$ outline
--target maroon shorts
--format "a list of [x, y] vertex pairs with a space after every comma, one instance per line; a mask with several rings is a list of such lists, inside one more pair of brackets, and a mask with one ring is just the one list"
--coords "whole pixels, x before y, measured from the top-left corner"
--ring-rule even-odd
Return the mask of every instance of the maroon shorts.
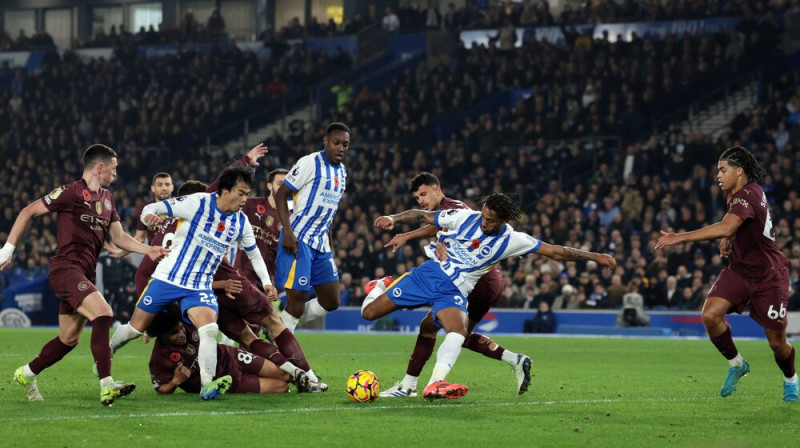
[[468, 297], [468, 316], [471, 321], [477, 323], [481, 321], [491, 308], [494, 303], [501, 297], [503, 289], [503, 281], [502, 274], [498, 268], [494, 267], [488, 272], [480, 278], [475, 287]]
[[230, 393], [260, 393], [260, 385], [259, 374], [266, 360], [263, 358], [241, 349], [236, 349], [236, 353], [239, 370], [238, 378], [232, 383]]
[[137, 270], [135, 274], [134, 279], [136, 289], [136, 293], [137, 297], [141, 297], [142, 293], [146, 288], [152, 277], [144, 273]]
[[242, 292], [236, 295], [234, 299], [229, 298], [223, 289], [214, 291], [217, 296], [220, 310], [220, 317], [224, 313], [232, 313], [252, 324], [257, 325], [274, 312], [273, 304], [260, 289], [242, 277], [240, 277], [242, 288]]
[[734, 312], [741, 314], [749, 301], [751, 305], [750, 317], [765, 329], [780, 330], [786, 330], [788, 322], [787, 315], [789, 280], [787, 267], [769, 278], [756, 281], [749, 280], [734, 272], [729, 268], [723, 269], [709, 292], [709, 297], [720, 297], [732, 303], [735, 307]]
[[48, 276], [52, 288], [56, 295], [60, 298], [59, 309], [59, 314], [77, 314], [77, 309], [85, 298], [97, 290], [94, 284], [96, 275], [93, 271], [88, 277], [80, 267], [73, 265], [51, 265]]

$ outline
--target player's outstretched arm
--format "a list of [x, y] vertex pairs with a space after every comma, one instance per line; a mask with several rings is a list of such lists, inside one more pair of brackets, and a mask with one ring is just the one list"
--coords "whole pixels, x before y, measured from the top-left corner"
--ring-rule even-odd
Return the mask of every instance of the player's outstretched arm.
[[26, 230], [33, 218], [46, 214], [50, 212], [42, 201], [37, 199], [37, 200], [29, 204], [21, 210], [14, 223], [9, 233], [8, 239], [0, 250], [0, 271], [10, 266], [13, 253], [18, 243], [21, 236]]
[[386, 247], [392, 247], [392, 251], [395, 252], [409, 241], [421, 238], [429, 238], [435, 236], [438, 230], [434, 225], [426, 225], [412, 231], [396, 235], [387, 243]]
[[135, 252], [149, 257], [154, 261], [158, 261], [165, 256], [169, 254], [169, 250], [159, 246], [150, 246], [139, 242], [124, 231], [119, 221], [115, 221], [111, 223], [109, 231], [112, 243], [118, 247], [129, 252]]
[[710, 240], [722, 238], [729, 238], [734, 235], [743, 222], [742, 218], [732, 213], [727, 213], [721, 222], [715, 223], [697, 230], [683, 233], [673, 233], [661, 231], [661, 236], [655, 245], [655, 249], [659, 250], [665, 247], [680, 243], [697, 241]]
[[436, 215], [440, 212], [415, 209], [402, 212], [398, 214], [387, 216], [381, 216], [377, 218], [374, 223], [375, 227], [385, 230], [392, 230], [396, 224], [407, 224], [418, 225], [423, 224], [434, 225]]
[[613, 269], [616, 267], [616, 261], [611, 255], [585, 251], [564, 246], [552, 245], [542, 242], [540, 247], [535, 253], [542, 255], [558, 261], [568, 261], [589, 260], [594, 261], [603, 266]]

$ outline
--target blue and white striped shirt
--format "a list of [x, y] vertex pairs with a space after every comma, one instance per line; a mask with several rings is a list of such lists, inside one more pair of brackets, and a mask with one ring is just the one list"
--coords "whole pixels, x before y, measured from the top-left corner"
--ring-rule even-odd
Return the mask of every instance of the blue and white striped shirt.
[[294, 211], [290, 218], [291, 227], [298, 241], [302, 241], [313, 249], [325, 253], [330, 252], [329, 235], [330, 228], [339, 203], [345, 190], [347, 173], [344, 164], [335, 165], [328, 161], [323, 150], [300, 158], [287, 175], [283, 183], [294, 192]]
[[481, 212], [468, 209], [441, 210], [435, 217], [435, 226], [448, 229], [439, 231], [437, 235], [438, 241], [445, 243], [447, 250], [447, 261], [441, 261], [434, 255], [435, 242], [424, 248], [429, 258], [436, 261], [445, 274], [451, 279], [456, 287], [467, 297], [479, 279], [501, 260], [512, 257], [536, 252], [541, 246], [541, 241], [525, 233], [514, 231], [510, 225], [504, 224], [500, 232], [490, 235], [483, 233], [480, 227], [482, 222]]
[[217, 205], [217, 193], [198, 193], [174, 198], [147, 205], [142, 212], [142, 221], [148, 214], [165, 215], [179, 218], [178, 226], [173, 241], [170, 254], [159, 263], [152, 277], [183, 288], [195, 290], [211, 289], [213, 277], [221, 261], [232, 245], [238, 244], [246, 249], [249, 257], [254, 251], [254, 257], [261, 258], [251, 226], [245, 214], [241, 211], [227, 213], [220, 210]]

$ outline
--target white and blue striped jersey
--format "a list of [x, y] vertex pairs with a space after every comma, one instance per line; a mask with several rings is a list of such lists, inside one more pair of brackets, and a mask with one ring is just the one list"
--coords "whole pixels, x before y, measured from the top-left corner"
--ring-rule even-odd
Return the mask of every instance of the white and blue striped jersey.
[[483, 233], [480, 228], [482, 220], [481, 212], [468, 209], [451, 209], [439, 211], [435, 217], [435, 225], [443, 229], [437, 233], [438, 241], [445, 243], [447, 250], [447, 261], [441, 261], [433, 254], [437, 244], [433, 243], [425, 248], [427, 256], [438, 263], [443, 272], [449, 277], [464, 296], [468, 296], [480, 278], [496, 264], [503, 259], [537, 252], [541, 245], [541, 241], [527, 234], [515, 231], [510, 225], [504, 224], [500, 232], [490, 235]]
[[282, 183], [294, 192], [294, 211], [290, 218], [291, 227], [298, 241], [302, 241], [313, 249], [325, 253], [330, 252], [329, 233], [331, 224], [345, 190], [347, 173], [344, 164], [334, 165], [327, 160], [323, 150], [300, 158], [287, 175]]
[[252, 252], [261, 260], [251, 225], [243, 212], [225, 213], [217, 207], [217, 192], [214, 193], [198, 193], [149, 204], [142, 210], [142, 221], [148, 214], [165, 215], [179, 218], [178, 224], [169, 255], [160, 261], [152, 277], [183, 288], [195, 290], [211, 289], [213, 277], [221, 261], [231, 246], [238, 244], [248, 252], [248, 257]]

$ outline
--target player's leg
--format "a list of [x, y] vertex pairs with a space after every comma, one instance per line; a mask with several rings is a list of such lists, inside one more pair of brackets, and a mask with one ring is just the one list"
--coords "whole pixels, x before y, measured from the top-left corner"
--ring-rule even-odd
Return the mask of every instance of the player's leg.
[[[465, 348], [487, 357], [505, 362], [511, 367], [515, 375], [517, 382], [517, 393], [521, 395], [527, 391], [531, 382], [530, 372], [532, 367], [532, 361], [530, 357], [524, 354], [518, 354], [511, 351], [500, 345], [492, 339], [486, 336], [472, 331], [479, 322], [470, 317], [468, 324], [468, 329], [469, 333], [464, 344]], [[470, 316], [472, 315], [470, 306]]]
[[372, 300], [368, 303], [366, 299], [362, 305], [362, 309], [361, 314], [364, 319], [372, 321], [385, 316], [400, 308], [384, 293]]
[[288, 374], [284, 372], [273, 363], [259, 356], [243, 350], [236, 350], [237, 361], [241, 374], [238, 383], [233, 385], [230, 391], [232, 393], [280, 393], [288, 391], [287, 381], [291, 378]]
[[182, 293], [181, 289], [175, 286], [162, 281], [153, 279], [147, 282], [136, 303], [133, 315], [128, 323], [120, 326], [114, 333], [110, 342], [111, 348], [113, 353], [125, 346], [128, 342], [139, 337], [145, 332], [152, 322], [158, 312], [165, 309], [175, 300], [180, 298]]
[[58, 336], [46, 343], [42, 348], [38, 356], [29, 363], [16, 369], [14, 373], [14, 380], [24, 387], [29, 401], [44, 401], [38, 388], [36, 376], [44, 370], [59, 361], [77, 345], [86, 322], [85, 318], [79, 314], [59, 314], [59, 327]]
[[283, 247], [279, 240], [276, 261], [276, 267], [275, 284], [281, 286], [286, 290], [287, 304], [281, 315], [283, 322], [293, 333], [304, 312], [305, 304], [311, 287], [310, 283], [311, 271], [311, 249], [305, 244], [299, 241], [296, 254], [290, 254]]
[[129, 342], [143, 335], [155, 317], [155, 314], [145, 311], [137, 305], [131, 318], [128, 323], [120, 326], [116, 329], [110, 341], [110, 345], [113, 353], [115, 353]]
[[773, 352], [775, 361], [779, 368], [783, 372], [784, 380], [784, 389], [783, 402], [794, 402], [798, 401], [798, 378], [795, 368], [795, 349], [786, 339], [786, 330], [765, 329], [766, 336]]
[[437, 351], [437, 357], [430, 380], [423, 393], [423, 397], [429, 401], [442, 398], [454, 399], [463, 396], [468, 392], [468, 388], [463, 385], [450, 383], [445, 380], [459, 356], [467, 334], [467, 314], [463, 307], [449, 306], [441, 308], [434, 302], [433, 309], [437, 320], [446, 331], [444, 340]]
[[721, 396], [726, 397], [734, 392], [740, 379], [748, 373], [750, 369], [749, 363], [742, 357], [733, 341], [730, 329], [724, 319], [725, 315], [735, 308], [733, 304], [723, 297], [708, 297], [702, 311], [702, 319], [711, 341], [721, 354], [729, 361], [729, 370], [720, 392]]
[[278, 349], [287, 362], [284, 364], [278, 363], [276, 360], [270, 359], [284, 371], [291, 374], [296, 381], [296, 375], [293, 369], [298, 368], [307, 374], [310, 382], [310, 387], [312, 391], [326, 391], [328, 387], [324, 382], [323, 384], [313, 371], [299, 343], [292, 332], [285, 326], [280, 315], [274, 312], [272, 312], [259, 322], [269, 333]]
[[429, 312], [421, 322], [417, 339], [412, 353], [409, 359], [406, 373], [402, 380], [390, 388], [381, 392], [380, 397], [417, 397], [417, 385], [419, 377], [425, 365], [432, 355], [439, 329], [434, 323], [433, 315]]
[[205, 400], [212, 400], [227, 391], [233, 379], [228, 375], [213, 379], [217, 369], [217, 336], [219, 329], [217, 322], [218, 307], [216, 296], [210, 291], [190, 291], [192, 292], [181, 300], [182, 315], [186, 316], [198, 330], [199, 342], [197, 362], [200, 371], [201, 385], [200, 399]]
[[340, 285], [338, 272], [332, 252], [324, 253], [312, 250], [310, 252], [312, 259], [311, 263], [310, 282], [316, 291], [317, 297], [306, 302], [304, 306], [304, 311], [299, 323], [302, 324], [315, 320], [340, 307]]

